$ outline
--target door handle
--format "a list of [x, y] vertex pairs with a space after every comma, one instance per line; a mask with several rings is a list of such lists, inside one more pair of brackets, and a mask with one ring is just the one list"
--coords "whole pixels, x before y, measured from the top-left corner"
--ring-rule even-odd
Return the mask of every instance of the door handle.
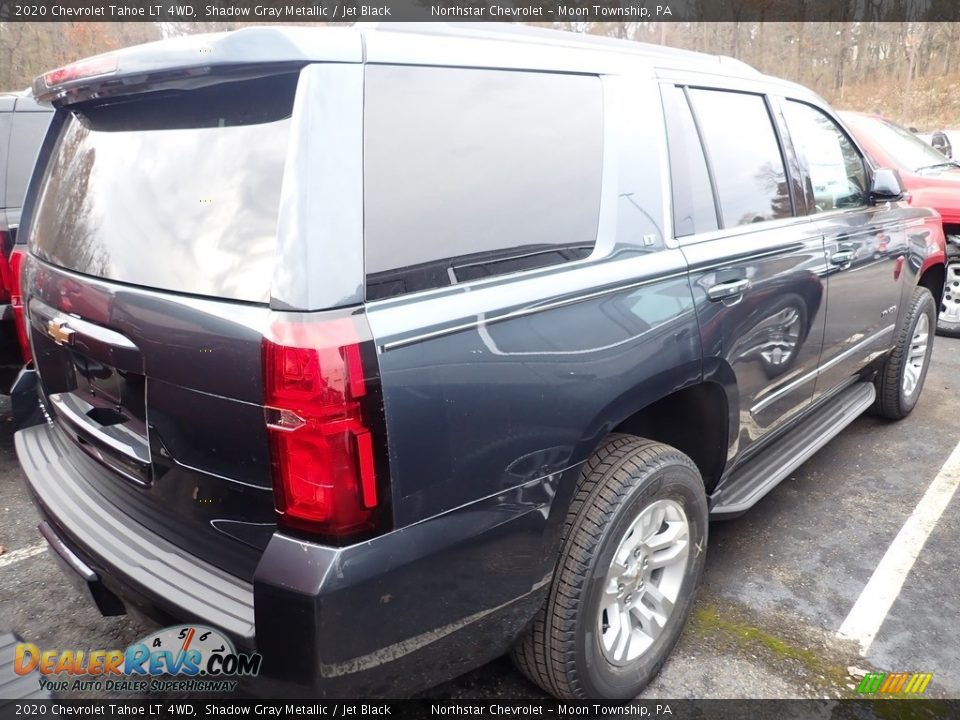
[[743, 294], [750, 285], [749, 279], [740, 279], [733, 281], [720, 283], [707, 289], [707, 295], [710, 300], [718, 301], [735, 297]]
[[854, 252], [851, 250], [841, 250], [831, 254], [830, 261], [831, 264], [841, 266], [850, 264], [854, 257]]

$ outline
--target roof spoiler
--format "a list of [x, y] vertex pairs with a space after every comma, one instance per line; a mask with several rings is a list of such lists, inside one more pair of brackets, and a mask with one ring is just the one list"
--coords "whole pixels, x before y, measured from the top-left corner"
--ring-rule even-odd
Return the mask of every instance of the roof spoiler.
[[362, 62], [363, 50], [360, 35], [355, 29], [318, 29], [288, 28], [253, 27], [226, 33], [191, 35], [153, 42], [91, 57], [45, 73], [34, 80], [32, 90], [36, 98], [60, 107], [88, 100], [169, 88], [186, 89], [220, 81], [224, 76], [247, 77], [276, 72], [279, 66], [300, 67], [311, 62], [329, 61], [342, 62]]

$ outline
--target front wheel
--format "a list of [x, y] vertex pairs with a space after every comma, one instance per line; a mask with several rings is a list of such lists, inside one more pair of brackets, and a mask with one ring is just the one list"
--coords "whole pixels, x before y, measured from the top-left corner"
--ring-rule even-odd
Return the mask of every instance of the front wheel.
[[937, 334], [949, 337], [960, 337], [960, 258], [950, 257], [946, 269], [946, 277], [940, 311], [937, 323]]
[[516, 664], [527, 677], [553, 696], [569, 699], [627, 699], [636, 697], [656, 674], [674, 646], [689, 615], [704, 566], [708, 510], [703, 484], [695, 464], [685, 455], [672, 447], [631, 436], [615, 435], [585, 464], [580, 486], [568, 513], [565, 538], [548, 600], [512, 653]]
[[874, 408], [878, 415], [889, 419], [898, 420], [904, 418], [913, 410], [920, 396], [929, 366], [936, 324], [936, 304], [930, 291], [922, 286], [914, 290], [906, 318], [899, 331], [894, 348], [886, 359], [877, 377], [877, 397]]

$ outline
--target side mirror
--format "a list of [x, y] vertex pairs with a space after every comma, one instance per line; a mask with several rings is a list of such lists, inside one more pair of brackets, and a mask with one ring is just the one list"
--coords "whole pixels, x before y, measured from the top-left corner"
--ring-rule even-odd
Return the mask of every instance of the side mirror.
[[870, 192], [870, 201], [873, 205], [885, 202], [896, 201], [903, 199], [904, 194], [898, 173], [894, 169], [880, 168], [875, 171], [872, 178]]

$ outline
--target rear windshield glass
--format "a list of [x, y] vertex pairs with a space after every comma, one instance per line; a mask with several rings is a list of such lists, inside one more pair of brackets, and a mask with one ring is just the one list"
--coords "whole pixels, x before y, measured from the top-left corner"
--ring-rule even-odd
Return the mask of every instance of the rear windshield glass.
[[155, 94], [79, 108], [66, 119], [39, 194], [29, 239], [34, 253], [55, 265], [84, 274], [164, 290], [256, 302], [269, 301], [282, 176], [297, 76], [293, 74], [216, 85], [197, 90]]

